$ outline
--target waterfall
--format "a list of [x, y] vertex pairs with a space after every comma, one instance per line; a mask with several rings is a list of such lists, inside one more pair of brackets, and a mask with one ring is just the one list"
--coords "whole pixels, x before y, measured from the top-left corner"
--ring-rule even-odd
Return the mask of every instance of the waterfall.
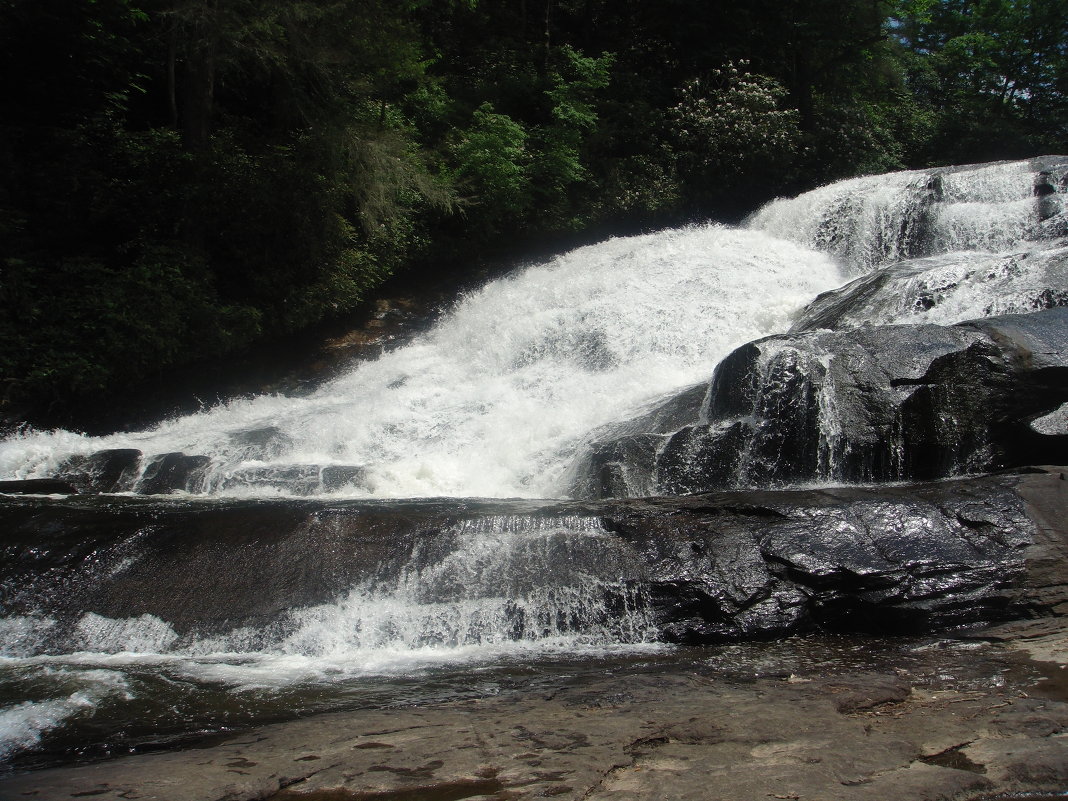
[[842, 282], [837, 265], [827, 256], [766, 234], [711, 224], [607, 241], [519, 271], [462, 298], [435, 328], [416, 342], [353, 368], [307, 397], [266, 396], [232, 401], [224, 406], [166, 422], [151, 431], [92, 438], [65, 431], [24, 433], [0, 444], [0, 475], [22, 478], [53, 475], [73, 457], [110, 449], [135, 449], [144, 455], [119, 489], [156, 493], [158, 473], [178, 468], [157, 458], [181, 452], [200, 461], [188, 463], [179, 488], [194, 494], [223, 496], [328, 494], [355, 497], [475, 496], [494, 497], [554, 497], [563, 493], [565, 470], [587, 431], [624, 417], [644, 403], [706, 377], [721, 357], [745, 341], [786, 329], [795, 313], [816, 294]]
[[[16, 559], [8, 560], [0, 586], [8, 615], [0, 618], [0, 699], [20, 698], [18, 703], [0, 706], [0, 761], [38, 745], [43, 737], [139, 709], [160, 704], [168, 726], [180, 725], [183, 716], [216, 718], [213, 708], [221, 694], [253, 710], [287, 698], [343, 696], [376, 677], [424, 675], [431, 670], [542, 658], [594, 658], [616, 652], [658, 651], [656, 623], [643, 584], [641, 559], [594, 516], [489, 513], [463, 518], [427, 533], [380, 529], [391, 557], [348, 560], [338, 569], [356, 574], [347, 588], [317, 603], [287, 605], [285, 561], [271, 563], [265, 556], [276, 546], [285, 554], [295, 547], [343, 550], [342, 542], [361, 554], [375, 529], [362, 522], [379, 508], [350, 508], [346, 516], [314, 515], [289, 531], [279, 523], [271, 543], [250, 543], [251, 554], [225, 539], [229, 565], [213, 564], [211, 575], [191, 575], [184, 563], [167, 559], [175, 544], [147, 526], [135, 526], [127, 533], [42, 535], [36, 555], [45, 554], [51, 570], [32, 569], [35, 580], [26, 581]], [[189, 594], [212, 595], [227, 570], [257, 572], [263, 584], [250, 594], [268, 599], [253, 614], [228, 626], [181, 620]], [[192, 547], [217, 556], [219, 543], [197, 532]], [[215, 613], [229, 615], [247, 602], [234, 587], [232, 602]], [[134, 609], [128, 617], [92, 611], [108, 607]], [[310, 585], [325, 580], [302, 568], [301, 578]], [[155, 598], [143, 599], [147, 575]], [[148, 602], [154, 612], [135, 613]]]
[[1035, 194], [1036, 170], [1030, 160], [924, 171], [909, 171], [840, 181], [793, 198], [772, 201], [750, 217], [748, 227], [831, 254], [842, 262], [851, 276], [859, 276], [886, 265], [909, 259], [959, 251], [1002, 252], [1021, 247], [1044, 234], [1041, 217], [1052, 217], [1063, 209], [1063, 193], [1054, 196], [1056, 207], [1037, 215]]
[[[470, 498], [547, 498], [575, 494], [575, 464], [586, 463], [588, 494], [645, 494], [704, 490], [711, 476], [721, 486], [762, 486], [798, 481], [876, 480], [904, 475], [910, 455], [904, 417], [874, 417], [872, 402], [917, 399], [915, 414], [938, 417], [938, 398], [925, 400], [915, 382], [935, 360], [980, 340], [981, 332], [941, 327], [963, 319], [1068, 305], [1068, 248], [1063, 185], [1034, 197], [1043, 164], [1020, 162], [857, 178], [768, 204], [739, 229], [710, 224], [612, 240], [522, 268], [463, 297], [422, 337], [338, 376], [307, 396], [242, 398], [138, 432], [91, 438], [71, 431], [23, 431], [0, 443], [0, 480], [62, 476], [110, 492], [168, 498], [109, 497], [60, 502], [32, 499], [11, 514], [31, 516], [29, 547], [13, 541], [0, 580], [0, 762], [68, 735], [75, 743], [123, 733], [136, 717], [148, 738], [245, 724], [289, 710], [336, 708], [384, 677], [429, 687], [453, 665], [452, 694], [485, 664], [658, 649], [656, 586], [625, 536], [576, 502], [567, 514], [542, 512], [533, 501], [493, 501], [490, 512]], [[921, 355], [892, 386], [884, 333], [867, 324], [930, 323]], [[979, 454], [987, 420], [980, 417], [917, 441], [964, 445], [945, 460]], [[204, 509], [238, 510], [247, 527], [219, 533], [197, 522]], [[1028, 420], [1035, 435], [1063, 436], [1065, 404]], [[854, 368], [874, 371], [870, 380], [853, 381]], [[272, 500], [325, 495], [325, 501]], [[797, 341], [774, 338], [793, 327]]]
[[[10, 577], [3, 582], [9, 605], [25, 613], [0, 619], [2, 658], [30, 659], [46, 654], [154, 654], [163, 659], [195, 661], [216, 654], [250, 653], [276, 666], [287, 665], [278, 675], [289, 676], [295, 663], [332, 664], [340, 671], [359, 674], [421, 652], [436, 659], [463, 659], [473, 650], [500, 652], [551, 647], [571, 649], [651, 641], [654, 630], [641, 587], [620, 578], [642, 574], [634, 555], [593, 517], [490, 514], [456, 522], [429, 539], [409, 542], [406, 557], [363, 565], [360, 577], [326, 602], [288, 608], [221, 631], [205, 624], [177, 625], [163, 619], [169, 607], [161, 603], [157, 611], [118, 619], [85, 609], [140, 587], [138, 578], [123, 577], [138, 561], [152, 564], [162, 585], [175, 584], [139, 531], [117, 543], [95, 548], [89, 568], [67, 573], [55, 567], [31, 586]], [[354, 531], [331, 532], [331, 521], [309, 521], [322, 547], [333, 536], [359, 536]], [[266, 580], [277, 580], [261, 565]], [[70, 597], [82, 599], [69, 609]]]
[[[581, 497], [612, 497], [820, 483], [869, 482], [981, 472], [1020, 454], [1053, 452], [1053, 439], [1041, 442], [1025, 432], [1008, 443], [1004, 423], [976, 410], [980, 402], [1001, 403], [981, 385], [937, 392], [934, 374], [959, 364], [958, 383], [976, 379], [986, 363], [968, 364], [967, 347], [996, 351], [996, 344], [973, 342], [963, 330], [946, 328], [965, 321], [1035, 312], [1068, 305], [1068, 159], [1047, 157], [1028, 161], [905, 172], [852, 179], [767, 204], [747, 221], [748, 227], [831, 255], [854, 280], [813, 300], [786, 333], [746, 345], [719, 363], [699, 412], [677, 400], [662, 402], [636, 417], [594, 431], [572, 470], [571, 493]], [[1035, 397], [1011, 403], [1035, 405], [1031, 433], [1060, 432], [1060, 417]], [[911, 348], [904, 343], [908, 335], [875, 326], [927, 326]], [[659, 425], [657, 415], [667, 415], [672, 425]]]
[[434, 329], [407, 346], [359, 364], [306, 397], [267, 396], [237, 399], [216, 408], [165, 422], [151, 430], [89, 438], [73, 432], [22, 432], [0, 443], [0, 478], [36, 478], [98, 470], [86, 457], [104, 451], [130, 454], [130, 461], [107, 490], [152, 494], [176, 491], [212, 497], [328, 496], [366, 498], [457, 496], [506, 497], [558, 497], [568, 492], [570, 466], [592, 430], [627, 419], [655, 401], [707, 378], [720, 359], [742, 343], [786, 331], [803, 305], [852, 276], [866, 276], [877, 298], [849, 313], [815, 313], [834, 302], [834, 296], [820, 297], [799, 330], [822, 327], [909, 322], [944, 323], [1064, 303], [1048, 287], [1063, 286], [1068, 268], [1063, 237], [1063, 191], [1050, 191], [1036, 215], [1036, 181], [1043, 177], [1038, 160], [898, 173], [846, 180], [764, 206], [740, 230], [712, 224], [609, 240], [512, 273], [460, 299]]

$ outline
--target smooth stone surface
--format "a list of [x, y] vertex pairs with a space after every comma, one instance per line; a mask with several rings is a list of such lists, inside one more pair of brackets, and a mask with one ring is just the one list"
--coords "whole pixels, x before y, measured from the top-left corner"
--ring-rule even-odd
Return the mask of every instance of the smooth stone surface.
[[[583, 677], [537, 693], [514, 692], [479, 699], [405, 708], [334, 713], [243, 732], [206, 747], [24, 774], [0, 780], [2, 798], [65, 801], [76, 798], [187, 801], [385, 801], [447, 799], [529, 799], [670, 801], [788, 799], [819, 801], [921, 801], [990, 799], [1009, 793], [1054, 793], [1068, 782], [1068, 696], [1040, 697], [1042, 674], [1064, 669], [1032, 663], [1013, 649], [1003, 626], [1000, 645], [941, 643], [900, 649], [866, 669], [801, 658], [795, 673], [726, 676], [701, 660], [611, 675]], [[827, 647], [855, 656], [859, 646], [799, 640], [778, 657], [813, 655]], [[1064, 647], [1067, 634], [1062, 624], [1052, 636]], [[767, 657], [750, 653], [755, 668]]]
[[77, 488], [70, 483], [60, 479], [27, 479], [25, 480], [10, 480], [0, 481], [0, 493], [7, 494], [56, 494], [69, 495], [78, 493]]

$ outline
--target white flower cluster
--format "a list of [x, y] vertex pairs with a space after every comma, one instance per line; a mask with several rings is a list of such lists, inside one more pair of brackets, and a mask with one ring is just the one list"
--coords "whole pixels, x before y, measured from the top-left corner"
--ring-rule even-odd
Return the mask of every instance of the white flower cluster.
[[711, 72], [708, 80], [694, 79], [685, 83], [679, 90], [680, 100], [669, 112], [677, 125], [677, 134], [681, 143], [708, 166], [736, 160], [741, 157], [752, 158], [774, 153], [779, 154], [796, 150], [799, 139], [799, 114], [796, 109], [779, 107], [788, 93], [774, 78], [746, 71], [747, 61], [736, 64], [730, 62], [724, 67]]

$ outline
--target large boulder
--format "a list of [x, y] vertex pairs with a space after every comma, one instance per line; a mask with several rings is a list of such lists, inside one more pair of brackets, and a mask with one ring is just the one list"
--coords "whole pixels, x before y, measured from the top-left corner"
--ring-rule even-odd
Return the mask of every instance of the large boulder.
[[594, 442], [577, 465], [571, 492], [578, 497], [618, 497], [631, 495], [688, 493], [728, 488], [776, 486], [816, 482], [840, 483], [921, 480], [1060, 460], [1066, 451], [1068, 440], [1056, 415], [1068, 399], [1068, 308], [1059, 307], [1040, 312], [983, 319], [948, 327], [929, 325], [864, 327], [842, 332], [818, 331], [766, 338], [736, 349], [717, 367], [701, 409], [688, 424], [671, 433], [630, 423]]

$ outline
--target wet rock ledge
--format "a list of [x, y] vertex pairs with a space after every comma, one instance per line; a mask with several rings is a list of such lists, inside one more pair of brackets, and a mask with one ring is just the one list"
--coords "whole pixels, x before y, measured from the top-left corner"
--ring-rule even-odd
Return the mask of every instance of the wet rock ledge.
[[[811, 635], [768, 643], [682, 649], [677, 655], [610, 673], [589, 674], [479, 699], [406, 708], [333, 713], [247, 731], [205, 747], [24, 774], [0, 780], [0, 798], [46, 801], [80, 798], [188, 801], [400, 801], [404, 799], [581, 799], [881, 801], [992, 801], [1061, 798], [1068, 787], [1068, 481], [1061, 467], [1024, 473], [902, 487], [831, 489], [801, 493], [732, 493], [603, 504], [529, 505], [528, 514], [600, 515], [609, 529], [643, 555], [648, 580], [665, 588], [658, 603], [675, 609], [680, 632], [740, 632], [773, 595], [725, 616], [762, 581], [789, 582], [803, 596], [810, 623], [858, 621], [881, 602], [914, 622], [1006, 617], [993, 628], [956, 630], [937, 639], [851, 639], [842, 635]], [[306, 503], [290, 505], [291, 524], [307, 534], [312, 517], [329, 520], [336, 534], [330, 559], [337, 564], [344, 531], [338, 521], [358, 517], [380, 534], [441, 531], [443, 507], [428, 503], [369, 517], [369, 509]], [[167, 574], [166, 551], [180, 545], [156, 503], [81, 509], [80, 532], [94, 519], [101, 538], [150, 520], [163, 546], [147, 563]], [[7, 546], [32, 530], [70, 537], [50, 514], [64, 505], [45, 500], [23, 500], [4, 507]], [[255, 515], [225, 535], [248, 546], [229, 551], [283, 562], [298, 552], [291, 537], [270, 541]], [[804, 527], [834, 511], [825, 544], [801, 541]], [[218, 527], [218, 511], [175, 512], [182, 526]], [[453, 515], [500, 514], [500, 504], [451, 505]], [[37, 549], [62, 573], [61, 549], [55, 544]], [[310, 554], [294, 568], [307, 577], [323, 571]], [[931, 551], [939, 536], [954, 535], [937, 560]], [[241, 614], [256, 614], [255, 604], [246, 601]], [[796, 607], [776, 601], [779, 612]]]
[[[1029, 472], [895, 486], [723, 492], [680, 497], [587, 502], [439, 500], [395, 502], [196, 502], [135, 498], [9, 498], [0, 505], [0, 584], [9, 614], [44, 614], [58, 621], [52, 630], [58, 650], [86, 612], [117, 619], [154, 615], [180, 635], [208, 636], [245, 626], [264, 627], [292, 608], [334, 602], [356, 583], [372, 578], [380, 583], [442, 561], [456, 551], [470, 527], [553, 532], [543, 539], [545, 552], [520, 566], [542, 583], [553, 581], [555, 568], [580, 563], [583, 583], [602, 581], [609, 608], [638, 592], [661, 640], [698, 644], [779, 637], [811, 630], [914, 632], [955, 625], [1059, 614], [1068, 610], [1068, 561], [1062, 521], [1068, 487], [1063, 468], [1034, 468]], [[457, 601], [477, 575], [424, 588], [427, 603]]]

